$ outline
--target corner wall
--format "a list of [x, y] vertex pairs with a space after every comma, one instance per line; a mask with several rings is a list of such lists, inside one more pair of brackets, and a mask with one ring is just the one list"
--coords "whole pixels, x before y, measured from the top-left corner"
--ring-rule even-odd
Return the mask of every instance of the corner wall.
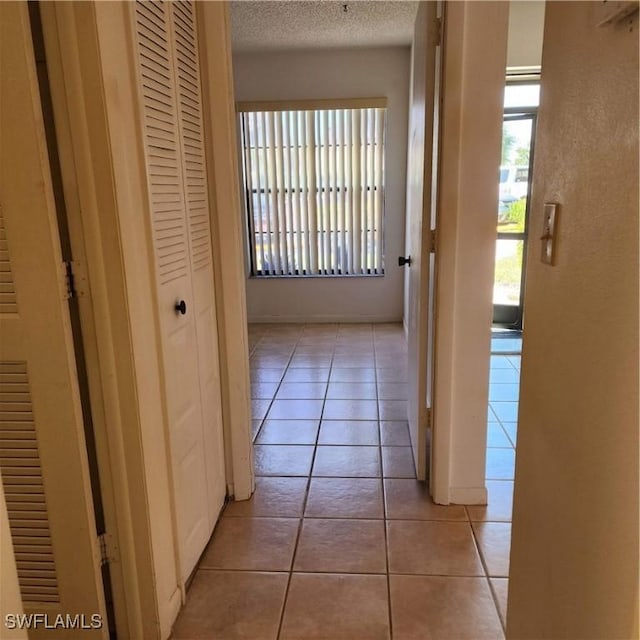
[[[616, 639], [638, 638], [638, 382], [638, 256], [638, 40], [639, 26], [637, 13], [631, 31], [629, 20], [620, 26], [596, 27], [602, 16], [601, 2], [549, 2], [546, 11], [542, 67], [542, 86], [536, 143], [525, 303], [527, 311], [522, 363], [507, 627], [507, 637], [516, 640], [547, 638]], [[544, 202], [560, 203], [554, 266], [539, 262]]]
[[437, 271], [436, 312], [433, 466], [436, 488], [434, 499], [440, 503], [486, 504], [485, 472], [486, 418], [487, 410], [493, 277], [498, 197], [498, 173], [500, 161], [509, 4], [502, 2], [451, 2], [446, 4], [440, 172], [437, 236]]
[[404, 243], [407, 135], [410, 54], [409, 47], [371, 49], [299, 51], [235, 54], [233, 58], [236, 101], [282, 100], [328, 98], [388, 97], [386, 152], [386, 179], [384, 237], [385, 274], [381, 277], [316, 277], [305, 278], [247, 279], [247, 307], [249, 321], [276, 322], [323, 321], [401, 321], [403, 313], [403, 270], [397, 266], [397, 257], [403, 255]]

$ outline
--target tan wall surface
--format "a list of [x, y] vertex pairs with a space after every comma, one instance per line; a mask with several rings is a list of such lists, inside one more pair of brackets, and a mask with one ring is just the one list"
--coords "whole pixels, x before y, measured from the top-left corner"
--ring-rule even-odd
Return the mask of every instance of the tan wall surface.
[[[599, 3], [579, 2], [547, 3], [542, 66], [542, 94], [534, 171], [530, 245], [525, 303], [525, 323], [516, 468], [507, 635], [512, 640], [524, 638], [626, 639], [638, 637], [638, 111], [638, 20], [621, 26], [597, 28], [601, 10]], [[555, 265], [550, 267], [539, 261], [543, 202], [560, 202]]]

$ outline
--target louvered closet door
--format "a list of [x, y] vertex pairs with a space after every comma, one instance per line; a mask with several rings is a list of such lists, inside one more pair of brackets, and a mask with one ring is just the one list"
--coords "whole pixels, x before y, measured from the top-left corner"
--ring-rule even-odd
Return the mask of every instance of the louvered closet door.
[[[186, 22], [191, 10], [189, 5], [172, 7], [172, 3], [140, 1], [135, 4], [139, 77], [150, 206], [150, 222], [156, 261], [158, 308], [162, 333], [163, 360], [170, 431], [182, 577], [188, 577], [211, 534], [225, 494], [216, 345], [217, 341], [206, 188], [202, 149], [193, 144], [202, 138], [197, 71], [188, 60], [195, 57], [194, 25]], [[183, 313], [174, 309], [181, 301], [185, 304]], [[174, 27], [180, 20], [180, 34]]]
[[199, 376], [202, 401], [206, 467], [209, 492], [209, 516], [212, 529], [224, 502], [226, 492], [223, 433], [220, 390], [220, 376], [210, 222], [204, 144], [200, 75], [195, 8], [195, 3], [178, 0], [171, 3], [174, 40], [174, 68], [176, 73], [178, 101], [178, 116], [183, 164], [183, 173], [191, 263], [192, 284], [198, 348]]
[[[57, 613], [102, 615], [106, 623], [93, 509], [80, 402], [54, 204], [26, 3], [0, 3], [0, 182], [2, 186], [0, 214], [0, 467], [24, 608], [28, 613], [47, 612], [52, 624]], [[106, 628], [101, 631], [64, 630], [48, 631], [29, 631], [30, 639], [54, 633], [56, 638], [107, 637]]]

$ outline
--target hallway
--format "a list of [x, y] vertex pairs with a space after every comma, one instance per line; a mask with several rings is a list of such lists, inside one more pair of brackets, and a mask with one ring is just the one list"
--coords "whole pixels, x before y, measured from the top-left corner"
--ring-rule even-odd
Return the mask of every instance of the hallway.
[[[340, 639], [415, 638], [435, 640], [496, 640], [504, 637], [499, 613], [505, 610], [508, 559], [503, 538], [509, 526], [512, 482], [505, 482], [499, 461], [492, 472], [492, 458], [512, 455], [511, 443], [496, 418], [490, 423], [488, 473], [492, 507], [435, 506], [415, 478], [406, 417], [406, 343], [401, 325], [322, 325], [254, 325], [249, 328], [257, 489], [251, 500], [227, 505], [188, 592], [187, 603], [174, 628], [173, 639]], [[492, 392], [500, 394], [505, 374], [494, 374], [494, 364], [514, 366], [505, 356], [492, 359]]]

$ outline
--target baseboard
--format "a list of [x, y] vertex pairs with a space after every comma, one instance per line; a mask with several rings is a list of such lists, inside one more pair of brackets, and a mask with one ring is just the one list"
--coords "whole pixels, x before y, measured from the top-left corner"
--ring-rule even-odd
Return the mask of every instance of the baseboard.
[[454, 504], [469, 505], [487, 505], [488, 495], [485, 485], [480, 487], [451, 487], [449, 493], [450, 503]]
[[308, 323], [342, 323], [346, 324], [367, 323], [401, 323], [401, 318], [394, 316], [366, 315], [360, 316], [332, 315], [329, 314], [325, 315], [289, 315], [283, 316], [253, 315], [248, 317], [248, 322], [252, 324], [274, 324], [285, 323], [289, 324], [293, 323], [297, 324]]

